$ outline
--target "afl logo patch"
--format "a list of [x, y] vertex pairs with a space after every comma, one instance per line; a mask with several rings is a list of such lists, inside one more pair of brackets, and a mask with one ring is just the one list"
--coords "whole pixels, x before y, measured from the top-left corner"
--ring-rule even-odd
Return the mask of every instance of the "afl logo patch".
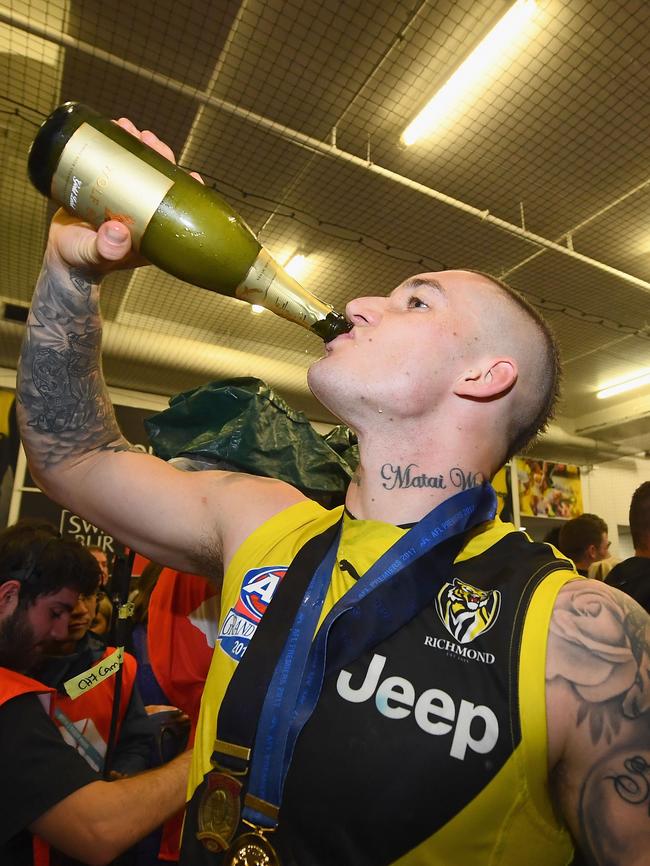
[[286, 573], [288, 566], [266, 566], [247, 571], [244, 576], [237, 601], [225, 617], [221, 626], [218, 638], [221, 649], [238, 662], [241, 659], [249, 643], [279, 584]]
[[259, 623], [269, 604], [277, 587], [284, 576], [288, 568], [275, 566], [255, 569], [248, 571], [245, 576], [242, 585], [239, 598], [235, 608], [237, 612], [252, 619], [255, 623]]
[[461, 644], [469, 643], [479, 636], [486, 633], [495, 623], [499, 613], [502, 596], [498, 590], [481, 590], [454, 578], [452, 583], [445, 583], [438, 593], [435, 603], [436, 610], [443, 624], [455, 640]]

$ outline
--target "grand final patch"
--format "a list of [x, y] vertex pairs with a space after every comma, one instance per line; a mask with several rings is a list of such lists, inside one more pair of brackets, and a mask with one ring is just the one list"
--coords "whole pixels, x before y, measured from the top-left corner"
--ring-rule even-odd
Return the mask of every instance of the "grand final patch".
[[480, 590], [458, 579], [454, 579], [452, 583], [445, 583], [438, 593], [435, 603], [436, 611], [448, 631], [459, 644], [466, 644], [488, 631], [495, 623], [500, 609], [501, 595], [498, 590]]
[[275, 591], [286, 573], [288, 566], [267, 566], [246, 571], [236, 604], [230, 610], [224, 620], [217, 638], [223, 651], [237, 662], [242, 658], [255, 631], [272, 598]]

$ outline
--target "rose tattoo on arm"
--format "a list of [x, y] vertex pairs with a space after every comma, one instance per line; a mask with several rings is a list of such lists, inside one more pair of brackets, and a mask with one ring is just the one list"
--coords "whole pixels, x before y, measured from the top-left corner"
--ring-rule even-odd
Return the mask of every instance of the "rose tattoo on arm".
[[650, 618], [634, 600], [613, 588], [584, 581], [575, 581], [566, 585], [558, 595], [549, 631], [547, 678], [569, 686], [576, 700], [575, 728], [568, 730], [567, 760], [574, 770], [570, 782], [578, 800], [569, 810], [577, 824], [574, 828], [589, 864], [602, 866], [642, 866], [650, 850]]
[[605, 589], [594, 589], [577, 582], [566, 587], [558, 597], [550, 627], [548, 652], [549, 660], [548, 679], [560, 677], [570, 684], [579, 701], [578, 724], [588, 724], [594, 746], [604, 737], [608, 743], [619, 730], [622, 718], [634, 719], [650, 710], [650, 682], [648, 678], [650, 663], [647, 616], [633, 601], [620, 594], [614, 595]]

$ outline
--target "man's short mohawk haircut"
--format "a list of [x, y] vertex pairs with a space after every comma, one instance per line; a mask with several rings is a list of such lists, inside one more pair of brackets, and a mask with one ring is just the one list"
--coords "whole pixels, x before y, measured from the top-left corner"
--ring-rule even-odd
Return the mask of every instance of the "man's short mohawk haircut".
[[523, 410], [517, 418], [513, 418], [508, 431], [507, 450], [504, 462], [532, 445], [535, 440], [546, 428], [554, 416], [556, 405], [560, 395], [562, 372], [559, 348], [556, 338], [550, 326], [536, 308], [518, 291], [499, 278], [478, 270], [470, 270], [470, 272], [482, 276], [496, 286], [532, 323], [542, 339], [544, 350], [544, 356], [540, 365], [539, 398], [533, 405]]

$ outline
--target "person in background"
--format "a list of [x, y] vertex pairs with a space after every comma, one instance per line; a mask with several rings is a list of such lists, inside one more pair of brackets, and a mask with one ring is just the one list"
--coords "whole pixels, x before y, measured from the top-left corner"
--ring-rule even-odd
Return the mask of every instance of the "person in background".
[[95, 616], [91, 625], [91, 631], [96, 635], [102, 638], [107, 637], [110, 632], [113, 614], [113, 605], [109, 597], [105, 593], [99, 592], [96, 608]]
[[558, 540], [558, 549], [566, 556], [573, 561], [579, 574], [586, 577], [590, 566], [608, 557], [610, 545], [608, 537], [608, 527], [604, 520], [595, 514], [585, 513], [568, 521], [561, 527]]
[[150, 664], [147, 643], [149, 602], [159, 575], [163, 568], [160, 564], [148, 562], [144, 567], [138, 579], [137, 588], [130, 596], [134, 606], [132, 618], [132, 626], [129, 641], [129, 647], [138, 660], [138, 679], [140, 690], [146, 706], [162, 705], [171, 710], [170, 702], [158, 682]]
[[0, 533], [0, 766], [2, 770], [2, 807], [0, 811], [0, 863], [4, 866], [32, 866], [49, 862], [49, 846], [92, 866], [105, 865], [177, 811], [183, 803], [190, 756], [188, 752], [169, 765], [125, 780], [105, 782], [74, 749], [68, 747], [50, 716], [54, 690], [29, 675], [42, 656], [44, 647], [49, 641], [67, 639], [71, 613], [76, 607], [79, 594], [89, 595], [95, 592], [100, 573], [93, 559], [74, 542], [62, 540], [53, 527], [37, 529], [13, 526]]
[[214, 582], [195, 574], [183, 573], [165, 567], [161, 572], [151, 595], [148, 612], [148, 626], [147, 643], [149, 659], [157, 680], [170, 702], [184, 711], [191, 721], [191, 742], [199, 717], [200, 701], [219, 633], [220, 605], [219, 591]]
[[[154, 563], [149, 563], [143, 568], [134, 602], [134, 625], [130, 643], [138, 661], [138, 680], [152, 720], [156, 728], [159, 760], [167, 759], [185, 742], [192, 747], [199, 716], [200, 700], [212, 656], [219, 620], [218, 597], [213, 605], [216, 590], [213, 583], [196, 575], [182, 574]], [[139, 844], [139, 864], [178, 861], [183, 816], [182, 811], [150, 838]]]
[[219, 631], [220, 597], [214, 582], [196, 574], [179, 572], [150, 561], [143, 569], [134, 598], [133, 624], [129, 646], [138, 661], [138, 682], [145, 705], [165, 705], [164, 709], [179, 708], [191, 723], [190, 741], [198, 720], [200, 701]]
[[[161, 686], [150, 660], [149, 653], [149, 618], [150, 600], [163, 567], [156, 563], [148, 562], [144, 567], [138, 581], [138, 587], [134, 595], [134, 606], [131, 632], [128, 645], [137, 663], [136, 686], [144, 705], [154, 737], [152, 761], [157, 764], [167, 761], [185, 747], [188, 742], [190, 721], [186, 713], [172, 702]], [[167, 644], [171, 639], [170, 633], [160, 634], [159, 639]], [[184, 648], [177, 645], [177, 649], [181, 654]]]
[[554, 526], [547, 532], [543, 540], [546, 543], [551, 544], [555, 547], [558, 548], [560, 530], [560, 526]]
[[[105, 773], [105, 761], [115, 697], [117, 678], [113, 676], [98, 680], [73, 699], [66, 692], [64, 684], [93, 667], [101, 660], [109, 660], [115, 652], [115, 647], [109, 647], [90, 630], [101, 594], [97, 584], [91, 593], [80, 595], [71, 613], [67, 639], [46, 644], [44, 662], [33, 672], [38, 680], [56, 690], [54, 718], [65, 741], [77, 750], [98, 773]], [[132, 655], [126, 652], [124, 656], [115, 744], [109, 769], [110, 778], [121, 778], [139, 773], [151, 766], [153, 731], [136, 683], [137, 663]], [[96, 565], [88, 555], [89, 564]]]
[[612, 556], [606, 558], [590, 565], [587, 572], [587, 577], [594, 580], [607, 581], [607, 576], [614, 567], [618, 564], [620, 560]]
[[629, 510], [629, 523], [635, 554], [617, 565], [610, 571], [606, 578], [608, 584], [627, 593], [643, 606], [646, 611], [650, 612], [650, 481], [645, 481], [635, 491], [632, 497]]
[[110, 578], [110, 565], [106, 551], [98, 546], [94, 545], [88, 547], [89, 552], [94, 556], [100, 568], [101, 574], [100, 589], [105, 590], [108, 585]]
[[[650, 846], [647, 798], [635, 801], [632, 790], [647, 790], [650, 762], [648, 735], [650, 619], [631, 598], [600, 582], [580, 580], [568, 560], [495, 518], [496, 497], [487, 480], [545, 426], [558, 395], [558, 350], [546, 322], [516, 292], [486, 274], [458, 270], [419, 274], [403, 280], [387, 297], [372, 294], [349, 301], [345, 311], [353, 330], [333, 340], [309, 370], [309, 386], [324, 405], [358, 434], [360, 462], [342, 508], [327, 510], [281, 480], [219, 471], [184, 473], [130, 446], [117, 426], [101, 371], [99, 285], [107, 270], [134, 264], [129, 230], [111, 219], [97, 231], [60, 212], [53, 220], [43, 271], [38, 281], [19, 368], [18, 407], [21, 432], [33, 477], [46, 492], [145, 555], [177, 569], [210, 576], [222, 586], [220, 630], [201, 706], [181, 855], [182, 866], [248, 862], [250, 848], [259, 862], [293, 864], [417, 864], [531, 866], [566, 866], [576, 843], [596, 865], [641, 866]], [[72, 377], [64, 393], [74, 395], [72, 406], [52, 393], [52, 364]], [[121, 120], [123, 127], [171, 158], [173, 154], [152, 134]], [[81, 368], [72, 348], [82, 340], [87, 348]]]

